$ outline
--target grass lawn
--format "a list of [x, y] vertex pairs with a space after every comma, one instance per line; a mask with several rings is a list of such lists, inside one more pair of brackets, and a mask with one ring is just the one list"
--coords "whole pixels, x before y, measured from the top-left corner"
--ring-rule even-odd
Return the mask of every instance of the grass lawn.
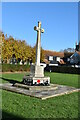
[[[69, 118], [78, 118], [78, 102], [79, 104], [78, 97], [78, 92], [73, 93], [71, 94], [60, 96], [53, 98], [52, 98], [45, 100], [41, 100], [37, 98], [27, 96], [15, 93], [10, 92], [3, 90], [2, 93], [2, 106], [3, 116], [4, 120], [11, 120], [9, 119], [13, 118], [13, 120], [24, 120], [26, 118]], [[46, 72], [45, 75], [51, 77], [51, 83], [60, 84], [76, 87], [78, 87], [78, 78], [79, 76], [74, 74], [70, 74], [54, 73], [50, 73]], [[22, 79], [24, 75], [24, 73], [13, 73], [11, 74], [3, 74], [2, 77], [3, 77], [2, 81], [3, 83], [8, 82], [12, 80], [18, 81], [22, 81]]]
[[[76, 87], [80, 86], [78, 85], [79, 81], [78, 83], [79, 78], [79, 75], [75, 74], [69, 74], [59, 73], [55, 73], [51, 72], [53, 73], [46, 72], [45, 75], [46, 76], [50, 76], [51, 79], [51, 83], [58, 84], [66, 85]], [[14, 73], [16, 74], [12, 73], [13, 74], [9, 73], [11, 74], [3, 74], [2, 77], [3, 77], [2, 81], [0, 81], [1, 82], [5, 83], [11, 81], [9, 80], [20, 81], [21, 83], [23, 76], [26, 74], [30, 74], [28, 73]]]

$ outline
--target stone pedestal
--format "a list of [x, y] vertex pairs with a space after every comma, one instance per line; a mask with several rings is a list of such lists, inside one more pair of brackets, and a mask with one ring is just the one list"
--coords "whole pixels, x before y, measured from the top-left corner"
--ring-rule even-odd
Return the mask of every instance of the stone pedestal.
[[43, 85], [47, 85], [45, 86], [50, 85], [50, 77], [34, 77], [30, 76], [26, 76], [23, 78], [23, 82], [21, 83], [28, 85], [36, 85], [34, 86]]
[[24, 76], [23, 81], [24, 84], [31, 85], [50, 85], [50, 77], [44, 77], [44, 66], [31, 65], [30, 75], [28, 76]]
[[31, 66], [31, 70], [29, 71], [31, 71], [30, 75], [34, 77], [44, 77], [44, 66], [32, 65]]

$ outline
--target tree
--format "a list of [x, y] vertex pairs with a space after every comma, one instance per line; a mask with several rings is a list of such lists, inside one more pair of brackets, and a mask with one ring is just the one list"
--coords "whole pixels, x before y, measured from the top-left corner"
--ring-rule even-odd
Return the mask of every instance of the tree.
[[63, 52], [75, 52], [75, 49], [73, 48], [68, 48], [63, 50], [65, 51]]
[[[4, 36], [2, 50], [2, 58], [4, 62], [9, 63], [10, 61], [13, 57], [14, 55], [15, 57], [15, 58], [18, 62], [18, 60], [21, 61], [19, 60], [28, 61], [31, 62], [29, 61], [35, 62], [36, 54], [36, 45], [33, 47], [32, 47], [25, 42], [25, 40], [17, 40], [15, 39], [11, 36], [7, 37], [7, 36], [8, 35]], [[41, 47], [41, 61], [43, 61], [44, 57], [44, 51]]]

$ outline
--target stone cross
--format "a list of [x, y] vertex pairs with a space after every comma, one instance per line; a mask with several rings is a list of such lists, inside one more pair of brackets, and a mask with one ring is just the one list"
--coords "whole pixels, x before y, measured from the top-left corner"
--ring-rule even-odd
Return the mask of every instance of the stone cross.
[[30, 85], [50, 85], [50, 77], [45, 77], [44, 74], [44, 66], [42, 65], [40, 65], [40, 55], [41, 41], [41, 33], [45, 32], [43, 31], [45, 30], [41, 28], [41, 22], [38, 22], [38, 27], [35, 26], [34, 29], [35, 30], [37, 31], [37, 36], [36, 51], [36, 60], [35, 64], [32, 64], [30, 70], [30, 75], [28, 76], [24, 76], [23, 81], [21, 81], [25, 84]]
[[37, 31], [37, 40], [36, 53], [36, 65], [40, 66], [40, 55], [41, 43], [41, 33], [44, 33], [44, 29], [41, 29], [41, 22], [38, 22], [38, 27], [35, 26], [34, 29], [35, 30]]

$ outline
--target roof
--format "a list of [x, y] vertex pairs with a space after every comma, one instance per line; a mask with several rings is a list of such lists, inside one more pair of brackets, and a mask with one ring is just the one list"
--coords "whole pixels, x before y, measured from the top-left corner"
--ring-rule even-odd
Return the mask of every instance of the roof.
[[77, 52], [80, 56], [80, 51], [78, 51]]
[[50, 56], [58, 56], [62, 58], [63, 56], [64, 58], [64, 52], [58, 52], [54, 51], [44, 50], [44, 53], [45, 57]]
[[73, 55], [72, 54], [70, 58], [74, 58], [72, 57], [79, 58], [80, 60], [80, 52], [76, 51]]

